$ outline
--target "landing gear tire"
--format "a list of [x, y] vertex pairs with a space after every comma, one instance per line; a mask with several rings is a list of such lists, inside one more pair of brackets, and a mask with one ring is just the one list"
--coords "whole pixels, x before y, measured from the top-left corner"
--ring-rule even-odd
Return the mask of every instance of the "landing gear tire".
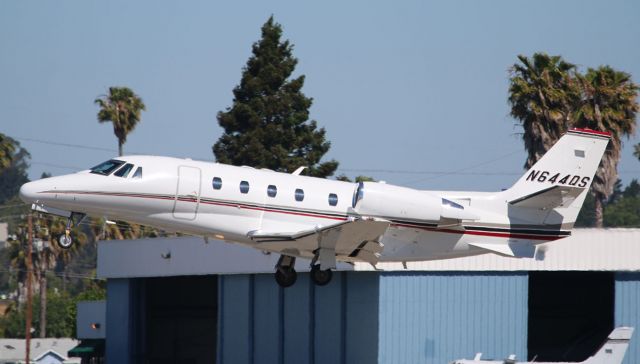
[[322, 270], [320, 264], [312, 265], [311, 274], [311, 278], [314, 283], [319, 286], [325, 286], [331, 281], [332, 277], [332, 273], [331, 269]]
[[63, 249], [70, 249], [73, 244], [73, 240], [71, 236], [70, 237], [70, 232], [67, 230], [64, 235], [61, 235], [58, 240], [58, 245]]
[[293, 267], [279, 267], [275, 273], [275, 278], [278, 285], [285, 288], [292, 286], [296, 282], [297, 278], [297, 273]]

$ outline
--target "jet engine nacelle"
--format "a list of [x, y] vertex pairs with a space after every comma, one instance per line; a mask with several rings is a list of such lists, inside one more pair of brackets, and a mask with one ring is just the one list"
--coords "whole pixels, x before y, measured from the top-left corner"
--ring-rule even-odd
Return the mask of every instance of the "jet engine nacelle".
[[360, 182], [353, 198], [353, 206], [355, 211], [362, 215], [369, 215], [378, 216], [389, 219], [437, 222], [441, 220], [442, 210], [442, 199], [432, 194], [408, 188], [372, 182]]

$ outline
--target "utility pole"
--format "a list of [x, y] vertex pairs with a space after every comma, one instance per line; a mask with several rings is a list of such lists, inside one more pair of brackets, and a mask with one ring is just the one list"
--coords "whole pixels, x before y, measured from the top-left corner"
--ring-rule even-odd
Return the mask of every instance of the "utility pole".
[[32, 280], [33, 264], [32, 259], [33, 237], [33, 233], [32, 214], [28, 213], [28, 236], [27, 259], [27, 300], [26, 323], [25, 333], [26, 343], [25, 363], [30, 364], [30, 349], [31, 335], [32, 313]]

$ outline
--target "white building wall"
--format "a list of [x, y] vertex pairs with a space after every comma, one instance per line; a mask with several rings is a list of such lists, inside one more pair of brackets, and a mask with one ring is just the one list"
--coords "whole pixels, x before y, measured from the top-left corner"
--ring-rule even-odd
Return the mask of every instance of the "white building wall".
[[[535, 258], [516, 258], [503, 256], [491, 253], [468, 257], [443, 260], [412, 262], [407, 262], [407, 270], [420, 271], [640, 271], [640, 229], [616, 229], [574, 229], [572, 236], [556, 241], [538, 245], [536, 251]], [[402, 263], [378, 263], [375, 268], [386, 271], [401, 271], [405, 270]], [[354, 270], [373, 270], [372, 266], [367, 263], [355, 263]]]

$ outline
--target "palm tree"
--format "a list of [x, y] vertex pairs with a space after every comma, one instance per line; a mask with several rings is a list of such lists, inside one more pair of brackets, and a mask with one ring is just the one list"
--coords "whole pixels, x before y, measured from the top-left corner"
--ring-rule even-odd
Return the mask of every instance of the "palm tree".
[[113, 122], [114, 133], [118, 139], [118, 148], [120, 157], [123, 153], [122, 149], [123, 145], [126, 141], [127, 136], [135, 127], [141, 118], [141, 114], [146, 108], [141, 98], [130, 89], [126, 87], [110, 87], [108, 95], [102, 95], [93, 101], [101, 107], [97, 115], [99, 123], [108, 122]]
[[15, 272], [17, 291], [16, 302], [20, 305], [21, 298], [27, 277], [27, 252], [25, 240], [26, 235], [23, 233], [22, 228], [18, 228], [17, 234], [19, 239], [9, 241], [8, 249], [8, 253], [11, 269]]
[[13, 140], [0, 132], [0, 171], [10, 166], [13, 159], [13, 155], [15, 151], [15, 144]]
[[153, 227], [120, 221], [110, 222], [103, 218], [93, 218], [90, 223], [92, 233], [95, 237], [96, 240], [117, 240], [132, 239], [153, 238], [161, 236], [161, 232]]
[[583, 98], [575, 116], [575, 126], [597, 130], [611, 132], [611, 141], [601, 162], [592, 183], [591, 191], [595, 198], [595, 211], [596, 227], [603, 227], [603, 203], [613, 191], [614, 184], [617, 180], [617, 165], [619, 161], [622, 144], [621, 138], [624, 136], [628, 137], [634, 133], [637, 113], [640, 109], [637, 99], [639, 87], [632, 80], [628, 73], [617, 71], [608, 66], [602, 66], [596, 69], [588, 69], [587, 73], [579, 78], [583, 94]]
[[[37, 236], [42, 240], [42, 244], [38, 246], [37, 250], [33, 257], [35, 278], [39, 286], [40, 310], [40, 322], [39, 334], [41, 338], [46, 337], [47, 315], [47, 272], [54, 268], [59, 264], [63, 266], [66, 274], [66, 268], [72, 257], [78, 254], [79, 250], [87, 241], [87, 235], [81, 232], [78, 226], [74, 226], [72, 235], [76, 236], [76, 242], [70, 249], [63, 249], [54, 243], [55, 238], [63, 234], [66, 228], [66, 220], [61, 218], [53, 217], [48, 217], [36, 220]], [[66, 279], [66, 275], [62, 279]]]
[[640, 161], [640, 143], [639, 143], [634, 146], [634, 156], [636, 156]]
[[544, 53], [535, 53], [531, 58], [521, 55], [517, 56], [520, 62], [513, 65], [510, 70], [509, 102], [511, 106], [511, 115], [520, 121], [524, 130], [523, 139], [528, 155], [525, 166], [528, 170], [554, 144], [567, 129], [571, 121], [573, 111], [580, 97], [579, 86], [575, 78], [576, 68], [573, 64], [566, 62], [559, 56], [550, 56]]

